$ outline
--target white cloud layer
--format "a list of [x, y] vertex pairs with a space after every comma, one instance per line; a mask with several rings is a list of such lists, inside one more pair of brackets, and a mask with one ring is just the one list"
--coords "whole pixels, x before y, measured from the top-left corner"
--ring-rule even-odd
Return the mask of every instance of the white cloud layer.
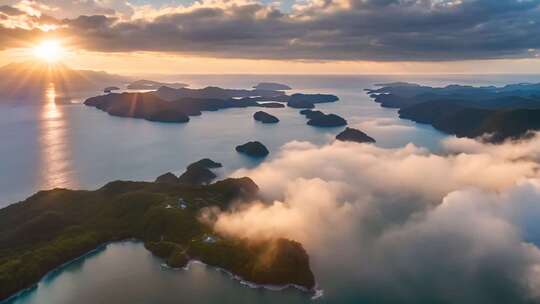
[[254, 169], [238, 171], [235, 175], [249, 175], [261, 187], [263, 201], [220, 214], [215, 222], [215, 228], [222, 233], [252, 238], [287, 237], [301, 241], [316, 260], [340, 259], [332, 267], [342, 267], [343, 275], [350, 276], [358, 299], [377, 299], [378, 303], [390, 302], [499, 303], [521, 303], [540, 300], [540, 251], [535, 244], [540, 244], [540, 179], [537, 162], [540, 150], [540, 134], [529, 140], [495, 146], [467, 139], [446, 140], [444, 154], [436, 155], [413, 145], [397, 149], [385, 149], [370, 145], [338, 142], [319, 147], [304, 142], [293, 142], [285, 145], [277, 158]]

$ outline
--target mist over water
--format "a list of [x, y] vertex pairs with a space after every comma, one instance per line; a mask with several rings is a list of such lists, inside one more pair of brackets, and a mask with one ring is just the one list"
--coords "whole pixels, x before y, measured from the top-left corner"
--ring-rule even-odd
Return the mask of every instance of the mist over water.
[[[414, 81], [432, 86], [455, 83], [481, 85], [540, 81], [538, 76], [439, 76], [423, 77], [385, 76], [191, 76], [173, 79], [189, 83], [194, 87], [209, 85], [246, 88], [260, 81], [277, 81], [291, 85], [295, 91], [335, 94], [341, 98], [337, 103], [317, 105], [320, 110], [341, 115], [348, 120], [350, 126], [360, 128], [378, 141], [368, 152], [359, 147], [327, 146], [341, 129], [319, 129], [308, 126], [296, 109], [264, 109], [280, 118], [280, 124], [268, 126], [255, 123], [251, 116], [257, 109], [251, 108], [206, 112], [183, 125], [165, 124], [107, 116], [104, 112], [81, 105], [58, 105], [54, 107], [11, 106], [0, 109], [0, 139], [9, 145], [0, 145], [0, 172], [7, 172], [0, 177], [0, 202], [5, 206], [38, 190], [59, 187], [92, 189], [115, 179], [150, 180], [167, 171], [180, 172], [188, 164], [203, 157], [209, 157], [224, 164], [221, 175], [245, 173], [254, 176], [262, 191], [274, 199], [290, 202], [321, 199], [322, 211], [337, 213], [315, 217], [298, 231], [282, 225], [284, 233], [297, 232], [289, 235], [306, 242], [316, 277], [326, 296], [316, 301], [326, 303], [356, 303], [360, 300], [369, 301], [369, 293], [359, 294], [359, 283], [377, 290], [395, 278], [374, 275], [384, 272], [378, 263], [394, 262], [399, 269], [406, 270], [408, 257], [398, 255], [419, 252], [414, 245], [446, 238], [459, 244], [467, 239], [444, 221], [454, 211], [458, 215], [466, 209], [452, 208], [433, 212], [428, 202], [440, 200], [450, 191], [459, 190], [471, 181], [461, 179], [463, 172], [456, 169], [453, 180], [443, 171], [440, 176], [430, 175], [429, 168], [441, 169], [463, 168], [461, 160], [431, 157], [430, 152], [466, 151], [480, 155], [470, 164], [483, 160], [482, 151], [492, 150], [469, 142], [455, 142], [430, 127], [398, 119], [396, 110], [381, 108], [362, 91], [376, 83], [395, 81]], [[43, 280], [36, 289], [17, 298], [12, 303], [101, 303], [141, 302], [177, 303], [180, 299], [188, 302], [265, 303], [308, 303], [310, 297], [293, 290], [278, 292], [249, 289], [203, 265], [181, 272], [161, 270], [158, 261], [138, 243], [111, 244], [99, 253], [70, 265], [58, 273]], [[519, 232], [495, 225], [500, 219], [514, 223], [520, 222], [504, 211], [479, 203], [478, 209], [488, 225], [477, 227], [472, 218], [461, 217], [463, 226], [475, 229], [482, 246], [514, 249], [519, 245]], [[354, 205], [355, 201], [380, 202], [374, 198], [388, 186], [388, 198], [400, 194], [409, 195], [411, 202], [422, 202], [392, 215], [379, 204], [363, 206]], [[271, 153], [262, 166], [236, 153], [233, 146], [255, 138], [267, 145]], [[422, 160], [418, 177], [408, 184], [400, 179], [403, 171], [388, 172], [375, 165], [400, 164], [404, 157]], [[399, 216], [422, 211], [427, 220], [404, 225], [402, 230], [369, 235], [366, 231], [383, 231], [389, 219], [400, 225]], [[499, 261], [510, 261], [525, 266], [537, 262], [537, 252], [524, 248], [518, 257], [503, 250], [490, 258]], [[314, 187], [329, 190], [318, 197], [298, 196], [292, 189], [289, 197], [272, 197], [271, 192], [286, 193], [287, 186], [291, 189]], [[492, 198], [488, 192], [462, 192], [445, 199], [461, 201], [463, 197], [478, 197], [480, 201], [504, 201], [506, 197]], [[324, 232], [321, 228], [342, 232], [342, 238], [330, 237], [323, 243], [327, 250], [317, 250], [322, 243], [310, 242], [310, 236]], [[351, 186], [374, 191], [358, 197], [358, 191], [328, 181], [341, 181], [354, 180]], [[485, 238], [493, 229], [510, 241], [502, 245]], [[535, 169], [522, 164], [515, 168], [516, 177], [529, 177]], [[279, 183], [265, 178], [265, 169], [285, 174]], [[426, 270], [439, 262], [431, 259], [436, 252], [422, 252]], [[507, 184], [494, 180], [485, 184], [484, 190], [509, 188]], [[508, 198], [522, 191], [534, 191], [534, 185], [522, 185], [508, 192]], [[305, 154], [304, 163], [295, 168], [294, 148]], [[372, 159], [355, 169], [358, 155], [371, 155]], [[351, 204], [342, 209], [324, 203], [344, 200]], [[374, 226], [347, 226], [352, 220], [361, 220]], [[502, 149], [496, 156], [495, 161], [511, 158]], [[357, 170], [341, 177], [333, 170]], [[358, 250], [363, 243], [373, 245], [374, 250]], [[463, 283], [475, 282], [475, 276], [463, 276]], [[392, 290], [396, 293], [415, 298], [404, 290]], [[426, 182], [425, 188], [416, 188], [418, 179]], [[430, 234], [433, 226], [442, 227], [438, 234]], [[442, 267], [452, 268], [452, 264], [442, 263]], [[280, 152], [292, 150], [289, 157]], [[322, 168], [329, 171], [309, 173]], [[316, 221], [320, 217], [325, 220], [322, 225]], [[309, 180], [320, 175], [323, 180]], [[437, 283], [438, 276], [428, 277]], [[410, 142], [416, 146], [402, 148]], [[507, 274], [504, 269], [494, 274]], [[427, 187], [432, 191], [425, 197]], [[401, 275], [412, 275], [405, 270]]]

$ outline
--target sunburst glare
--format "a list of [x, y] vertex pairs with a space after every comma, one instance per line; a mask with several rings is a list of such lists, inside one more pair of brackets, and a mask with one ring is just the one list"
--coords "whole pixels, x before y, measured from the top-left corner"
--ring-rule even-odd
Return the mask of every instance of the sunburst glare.
[[61, 59], [64, 53], [64, 50], [60, 42], [56, 40], [47, 40], [42, 42], [33, 48], [33, 53], [36, 57], [49, 63], [54, 63]]

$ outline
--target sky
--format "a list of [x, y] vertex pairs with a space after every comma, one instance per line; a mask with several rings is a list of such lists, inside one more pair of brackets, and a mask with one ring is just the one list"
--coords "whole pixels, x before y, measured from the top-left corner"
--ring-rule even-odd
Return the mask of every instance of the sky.
[[42, 40], [53, 39], [60, 41], [65, 49], [62, 61], [76, 68], [104, 70], [125, 73], [205, 73], [338, 74], [472, 73], [536, 73], [540, 67], [540, 0], [265, 0], [205, 0], [201, 1], [97, 0], [68, 1], [64, 0], [0, 0], [0, 64], [25, 60], [31, 56], [31, 49]]

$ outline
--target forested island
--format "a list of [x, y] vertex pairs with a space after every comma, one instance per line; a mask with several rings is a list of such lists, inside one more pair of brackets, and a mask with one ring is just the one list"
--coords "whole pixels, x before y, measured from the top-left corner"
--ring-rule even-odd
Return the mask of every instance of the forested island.
[[266, 146], [260, 142], [258, 141], [252, 141], [236, 146], [235, 149], [238, 153], [241, 153], [251, 157], [260, 158], [265, 157], [270, 153]]
[[381, 84], [379, 89], [367, 89], [368, 94], [384, 107], [395, 108], [399, 109], [400, 118], [410, 119], [416, 122], [429, 124], [441, 131], [461, 137], [473, 138], [482, 136], [485, 140], [492, 142], [499, 142], [508, 139], [518, 139], [528, 135], [529, 131], [540, 130], [540, 84], [513, 84], [500, 87], [490, 86], [478, 87], [458, 85], [454, 85], [438, 88], [402, 82], [397, 83]]
[[155, 90], [161, 87], [162, 86], [167, 86], [173, 88], [182, 88], [187, 87], [190, 85], [183, 83], [168, 83], [149, 80], [141, 79], [143, 80], [138, 80], [128, 84], [126, 88], [130, 90]]
[[111, 93], [89, 98], [84, 103], [85, 105], [95, 107], [111, 115], [122, 117], [140, 118], [152, 121], [172, 123], [184, 123], [189, 122], [189, 116], [201, 115], [205, 111], [215, 111], [228, 108], [261, 107], [268, 107], [279, 108], [283, 102], [291, 107], [295, 107], [300, 103], [304, 105], [308, 104], [312, 108], [316, 103], [329, 102], [334, 102], [338, 100], [337, 96], [326, 94], [305, 94], [297, 93], [290, 96], [281, 91], [258, 89], [247, 90], [243, 89], [227, 89], [216, 87], [208, 87], [200, 89], [180, 88], [173, 88], [162, 86], [157, 91], [128, 93]]
[[[199, 260], [209, 265], [224, 269], [248, 281], [259, 284], [300, 286], [306, 290], [312, 290], [316, 284], [309, 263], [309, 258], [301, 244], [288, 239], [250, 240], [221, 235], [199, 220], [202, 211], [209, 207], [216, 207], [222, 210], [228, 209], [233, 201], [249, 201], [257, 196], [258, 186], [249, 178], [227, 179], [208, 185], [185, 183], [172, 175], [154, 182], [113, 181], [94, 191], [59, 189], [38, 192], [24, 201], [9, 206], [0, 210], [0, 301], [37, 283], [48, 272], [109, 242], [131, 239], [141, 240], [147, 249], [165, 261], [172, 268], [184, 267], [189, 260]], [[218, 167], [219, 163], [211, 163], [207, 160], [202, 160], [193, 166]]]
[[215, 162], [211, 159], [205, 158], [191, 164], [187, 167], [185, 172], [178, 177], [172, 173], [168, 172], [156, 178], [155, 182], [162, 183], [181, 183], [191, 185], [197, 185], [208, 184], [214, 180], [218, 176], [210, 169], [220, 168], [223, 164]]
[[300, 114], [305, 116], [308, 119], [307, 124], [312, 126], [321, 127], [335, 127], [347, 125], [347, 121], [339, 115], [333, 114], [326, 114], [317, 110], [305, 109], [300, 111]]
[[278, 123], [279, 121], [279, 119], [275, 116], [263, 111], [257, 111], [253, 116], [255, 120], [265, 124], [269, 124]]
[[289, 90], [293, 89], [289, 86], [288, 85], [274, 82], [262, 82], [253, 87], [253, 88], [257, 89], [274, 90], [284, 91], [285, 90]]
[[374, 143], [377, 141], [362, 131], [354, 128], [349, 128], [348, 126], [345, 130], [336, 135], [335, 139], [339, 141], [349, 142], [364, 143]]

